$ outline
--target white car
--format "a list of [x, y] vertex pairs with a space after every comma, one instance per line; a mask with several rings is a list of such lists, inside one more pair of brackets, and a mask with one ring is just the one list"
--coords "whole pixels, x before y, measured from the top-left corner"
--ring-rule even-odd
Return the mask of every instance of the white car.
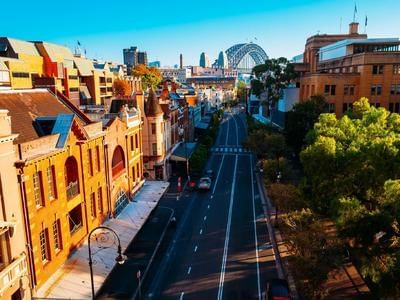
[[211, 178], [207, 177], [203, 177], [201, 178], [200, 179], [198, 185], [198, 189], [201, 190], [209, 190], [211, 187]]

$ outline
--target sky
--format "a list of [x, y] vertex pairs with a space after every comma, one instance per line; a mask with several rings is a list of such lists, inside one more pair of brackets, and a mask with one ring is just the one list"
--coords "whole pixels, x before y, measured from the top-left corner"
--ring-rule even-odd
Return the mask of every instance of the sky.
[[6, 0], [1, 5], [3, 13], [0, 29], [0, 35], [25, 40], [41, 40], [64, 45], [74, 50], [79, 40], [82, 48], [86, 49], [87, 57], [123, 63], [122, 49], [135, 45], [142, 51], [147, 51], [149, 61], [160, 60], [163, 66], [179, 64], [179, 53], [183, 54], [184, 65], [199, 65], [200, 52], [206, 52], [213, 63], [221, 50], [225, 50], [237, 43], [254, 42], [261, 46], [270, 58], [283, 56], [290, 58], [303, 52], [306, 38], [317, 33], [347, 33], [348, 25], [353, 19], [354, 7], [357, 7], [356, 19], [360, 24], [359, 32], [363, 33], [365, 29], [365, 17], [369, 17], [366, 32], [370, 37], [400, 37], [400, 0], [362, 0], [357, 2], [346, 0], [279, 0], [253, 0], [249, 1], [229, 0], [185, 0], [154, 1], [128, 0], [73, 0], [67, 1], [43, 0], [39, 1], [22, 0], [15, 2]]

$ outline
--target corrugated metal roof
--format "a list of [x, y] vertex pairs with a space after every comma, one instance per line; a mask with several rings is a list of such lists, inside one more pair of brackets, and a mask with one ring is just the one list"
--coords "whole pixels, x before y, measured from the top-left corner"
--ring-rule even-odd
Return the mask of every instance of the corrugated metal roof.
[[89, 76], [93, 75], [94, 65], [93, 67], [93, 62], [87, 59], [74, 57], [74, 59], [73, 57], [76, 66], [81, 76]]
[[24, 41], [8, 38], [8, 40], [15, 53], [19, 54], [23, 54], [35, 56], [40, 56], [40, 55], [34, 43]]
[[62, 62], [65, 60], [71, 60], [75, 59], [70, 49], [66, 47], [46, 42], [42, 43], [51, 61], [56, 62]]

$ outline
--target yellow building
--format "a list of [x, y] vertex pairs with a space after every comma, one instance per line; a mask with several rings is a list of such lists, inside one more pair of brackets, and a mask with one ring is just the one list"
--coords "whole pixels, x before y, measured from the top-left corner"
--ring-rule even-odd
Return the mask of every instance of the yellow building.
[[0, 292], [0, 299], [6, 300], [23, 299], [31, 299], [29, 274], [28, 265], [24, 225], [24, 217], [19, 194], [17, 174], [15, 166], [16, 156], [14, 151], [13, 142], [17, 137], [17, 134], [12, 134], [11, 127], [10, 118], [7, 110], [0, 110], [0, 191]]
[[18, 151], [17, 167], [21, 181], [20, 185], [22, 202], [26, 209], [25, 213], [26, 219], [25, 226], [33, 272], [32, 285], [34, 289], [43, 285], [59, 268], [63, 264], [74, 249], [82, 243], [89, 231], [100, 224], [108, 214], [106, 186], [106, 174], [104, 156], [104, 135], [101, 122], [90, 123], [85, 116], [78, 114], [72, 114], [71, 110], [46, 90], [36, 89], [34, 90], [0, 91], [0, 107], [8, 109], [13, 122], [11, 122], [12, 132], [20, 134], [15, 141]]
[[34, 43], [14, 39], [3, 37], [0, 40], [0, 60], [3, 61], [9, 70], [10, 82], [11, 87], [15, 89], [25, 89], [34, 87], [34, 79], [43, 75], [44, 67], [43, 58], [38, 51]]

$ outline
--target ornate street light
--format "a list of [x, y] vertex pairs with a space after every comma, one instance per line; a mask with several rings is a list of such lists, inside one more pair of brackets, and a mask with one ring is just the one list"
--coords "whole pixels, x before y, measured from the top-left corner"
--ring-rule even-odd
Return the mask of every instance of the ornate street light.
[[[92, 235], [95, 231], [100, 229], [111, 232], [115, 237], [117, 241], [117, 256], [115, 259], [116, 262], [121, 265], [127, 260], [126, 256], [122, 254], [122, 250], [120, 240], [118, 234], [112, 229], [108, 227], [104, 226], [99, 226], [95, 228], [89, 233], [88, 240], [89, 264], [90, 272], [91, 285], [92, 295], [92, 299], [95, 299], [95, 293], [93, 275], [93, 270], [92, 266], [93, 262], [92, 260], [91, 243], [91, 237]], [[109, 246], [104, 246], [101, 248], [107, 248], [111, 246]], [[98, 240], [102, 241], [102, 238]]]

